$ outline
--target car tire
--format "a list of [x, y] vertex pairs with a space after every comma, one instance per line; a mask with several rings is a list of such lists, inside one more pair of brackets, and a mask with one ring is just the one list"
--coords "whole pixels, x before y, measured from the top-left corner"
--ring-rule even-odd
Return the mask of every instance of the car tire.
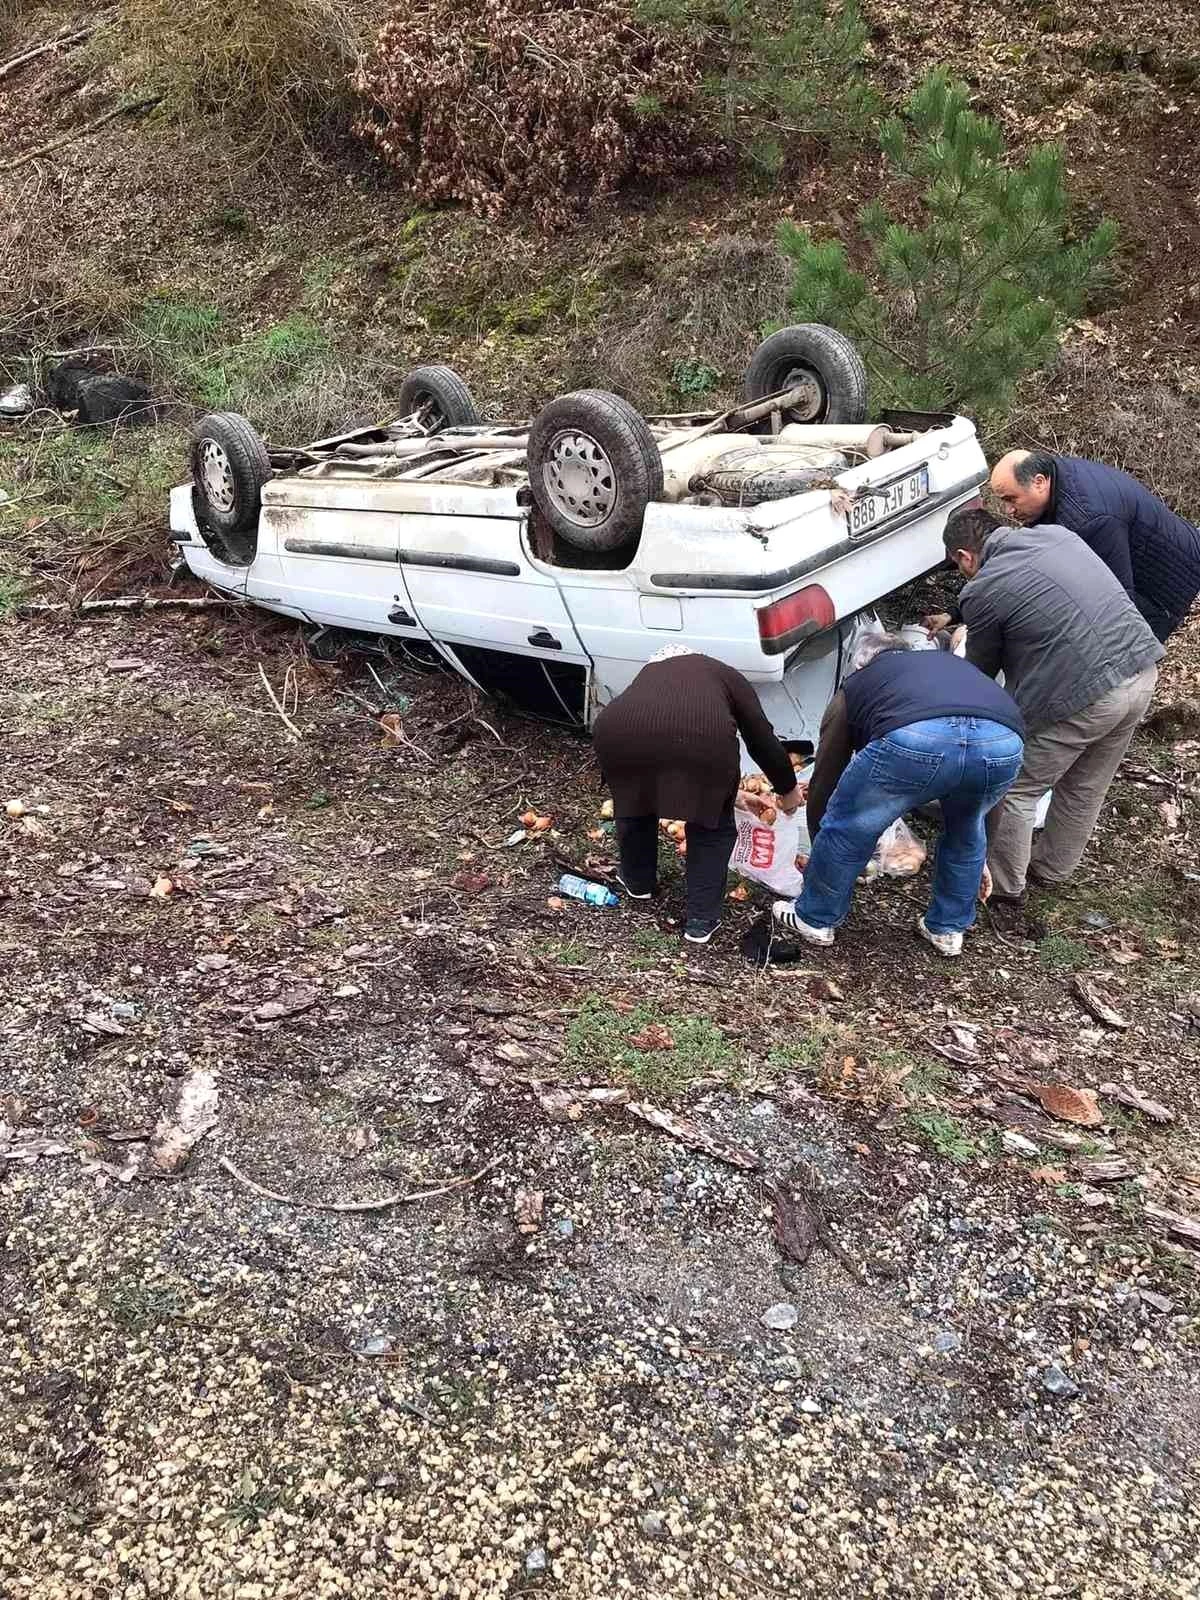
[[263, 487], [273, 472], [263, 440], [243, 415], [232, 413], [213, 413], [204, 417], [192, 428], [190, 457], [193, 487], [193, 505], [201, 531], [220, 558], [244, 565], [253, 559]]
[[639, 537], [646, 506], [663, 492], [663, 464], [658, 445], [644, 418], [622, 397], [600, 390], [579, 390], [554, 400], [544, 407], [531, 425], [527, 453], [530, 487], [537, 508], [558, 537], [575, 549], [607, 553], [617, 551]]
[[760, 344], [751, 359], [743, 382], [746, 401], [754, 402], [801, 382], [809, 384], [810, 400], [802, 407], [790, 409], [784, 416], [787, 422], [818, 424], [860, 424], [868, 419], [868, 384], [865, 366], [854, 344], [837, 330], [818, 324], [800, 324], [781, 329]]
[[398, 400], [401, 417], [423, 412], [423, 420], [431, 432], [437, 432], [445, 428], [478, 425], [483, 420], [470, 390], [464, 380], [451, 368], [445, 365], [427, 365], [411, 370], [401, 383]]
[[785, 471], [739, 472], [735, 470], [715, 470], [701, 475], [697, 487], [714, 491], [725, 505], [751, 506], [789, 497], [813, 488], [828, 488], [835, 473], [845, 469], [847, 462], [843, 459], [841, 465], [833, 463], [825, 467], [795, 468]]

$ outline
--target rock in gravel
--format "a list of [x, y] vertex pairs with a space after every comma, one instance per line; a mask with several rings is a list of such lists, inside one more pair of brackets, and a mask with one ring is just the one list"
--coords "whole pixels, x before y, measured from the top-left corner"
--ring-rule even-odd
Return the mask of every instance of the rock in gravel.
[[811, 1397], [807, 1397], [800, 1401], [798, 1408], [804, 1415], [815, 1416], [820, 1415], [822, 1409], [820, 1403]]
[[798, 1309], [794, 1304], [787, 1302], [779, 1302], [770, 1306], [761, 1314], [760, 1321], [768, 1328], [781, 1331], [794, 1327], [799, 1319]]
[[1072, 1378], [1056, 1364], [1050, 1364], [1041, 1374], [1041, 1385], [1052, 1397], [1066, 1399], [1076, 1397], [1080, 1392], [1079, 1387]]
[[640, 1520], [640, 1527], [645, 1536], [656, 1539], [664, 1539], [667, 1535], [667, 1525], [661, 1514], [652, 1511], [644, 1514]]
[[575, 1226], [572, 1219], [568, 1217], [563, 1217], [555, 1220], [553, 1225], [556, 1233], [565, 1240], [573, 1237], [575, 1230]]
[[1141, 1300], [1152, 1308], [1163, 1313], [1171, 1312], [1174, 1308], [1175, 1302], [1169, 1297], [1148, 1289], [1140, 1289], [1138, 1293]]
[[1012, 1130], [1005, 1130], [1002, 1135], [1002, 1147], [1005, 1153], [1027, 1157], [1033, 1157], [1040, 1154], [1039, 1147], [1029, 1139]]
[[527, 1553], [525, 1560], [525, 1572], [528, 1577], [542, 1576], [546, 1573], [548, 1565], [547, 1551], [542, 1547], [535, 1547]]
[[372, 1336], [353, 1347], [356, 1354], [371, 1357], [383, 1356], [391, 1353], [393, 1347], [390, 1339], [384, 1336]]
[[952, 1330], [942, 1330], [935, 1335], [932, 1344], [934, 1351], [940, 1354], [947, 1354], [956, 1352], [961, 1349], [962, 1342], [961, 1337], [958, 1333]]

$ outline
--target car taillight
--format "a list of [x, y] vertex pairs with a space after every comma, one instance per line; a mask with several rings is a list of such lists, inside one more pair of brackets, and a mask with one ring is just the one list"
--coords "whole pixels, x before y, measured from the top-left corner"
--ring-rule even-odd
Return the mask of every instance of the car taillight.
[[757, 615], [758, 629], [763, 651], [769, 655], [783, 653], [807, 638], [833, 626], [836, 620], [836, 612], [832, 599], [820, 585], [809, 585], [758, 610]]

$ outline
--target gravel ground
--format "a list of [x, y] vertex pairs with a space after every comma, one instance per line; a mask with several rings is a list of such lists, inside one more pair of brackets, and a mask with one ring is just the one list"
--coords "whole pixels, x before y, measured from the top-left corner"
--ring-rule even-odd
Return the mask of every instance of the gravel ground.
[[[961, 968], [940, 966], [909, 939], [912, 885], [872, 892], [824, 969], [846, 1001], [797, 978], [755, 976], [736, 956], [746, 906], [703, 959], [681, 961], [667, 920], [547, 908], [551, 848], [582, 854], [597, 811], [587, 746], [553, 731], [502, 721], [506, 752], [482, 732], [457, 754], [431, 737], [462, 705], [454, 685], [406, 676], [405, 730], [435, 761], [387, 746], [275, 625], [132, 619], [24, 630], [0, 713], [11, 740], [8, 782], [41, 828], [6, 819], [0, 956], [15, 979], [0, 1001], [0, 1112], [13, 1140], [58, 1142], [63, 1151], [0, 1165], [0, 1595], [45, 1600], [272, 1600], [542, 1592], [573, 1596], [1191, 1597], [1200, 1594], [1196, 1258], [1146, 1229], [1145, 1197], [1178, 1198], [1195, 1163], [1196, 1055], [1185, 997], [1195, 984], [1185, 891], [1164, 908], [1153, 788], [1110, 822], [1081, 893], [1052, 937], [1075, 943], [1134, 1019], [1128, 1033], [1102, 1037], [1038, 946], [981, 931]], [[733, 1050], [725, 1070], [631, 1085], [799, 1182], [824, 1215], [827, 1240], [803, 1266], [781, 1260], [760, 1177], [697, 1152], [613, 1105], [546, 1096], [544, 1084], [582, 1082], [568, 1028], [586, 1000], [708, 1018]], [[1177, 1120], [1165, 1129], [1113, 1111], [1096, 1134], [1142, 1174], [1091, 1205], [1049, 1123], [1036, 1161], [1007, 1155], [986, 1115], [988, 1083], [1026, 1035], [1057, 1051], [1057, 1074], [1079, 1084], [1122, 1075], [1168, 1102]], [[151, 1173], [149, 1131], [199, 1070], [220, 1090], [217, 1120], [175, 1175]], [[291, 743], [259, 691], [257, 660], [278, 685], [290, 661], [300, 671], [302, 743]], [[956, 1016], [981, 1030], [980, 1064], [951, 1068], [926, 1048]], [[525, 801], [556, 810], [558, 844], [502, 847]], [[789, 1069], [766, 1046], [833, 1037], [838, 1071]], [[348, 1214], [314, 1207], [475, 1179], [427, 1200]], [[221, 1161], [299, 1203], [271, 1201], [238, 1180]], [[447, 887], [483, 867], [488, 886]], [[888, 1086], [903, 1052], [908, 1088]]]

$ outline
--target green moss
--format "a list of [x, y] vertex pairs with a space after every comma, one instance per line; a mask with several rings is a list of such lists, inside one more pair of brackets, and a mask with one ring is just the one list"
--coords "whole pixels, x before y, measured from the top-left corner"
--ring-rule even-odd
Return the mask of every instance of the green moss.
[[[586, 998], [568, 1030], [564, 1060], [575, 1070], [631, 1082], [639, 1088], [662, 1095], [682, 1092], [698, 1079], [726, 1075], [734, 1064], [734, 1051], [717, 1026], [706, 1018], [663, 1014], [644, 1004], [625, 1014], [595, 995]], [[673, 1040], [669, 1049], [640, 1049], [631, 1042], [650, 1027], [663, 1027]]]

